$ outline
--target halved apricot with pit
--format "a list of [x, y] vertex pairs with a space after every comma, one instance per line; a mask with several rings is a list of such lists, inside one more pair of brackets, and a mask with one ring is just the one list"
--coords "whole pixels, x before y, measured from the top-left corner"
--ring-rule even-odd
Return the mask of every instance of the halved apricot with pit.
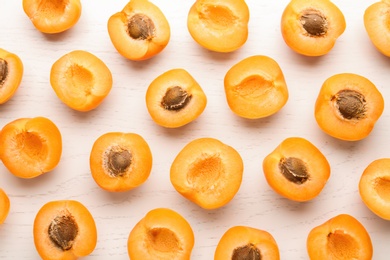
[[226, 231], [221, 238], [216, 248], [214, 256], [214, 260], [241, 260], [245, 259], [252, 260], [260, 260], [264, 259], [271, 260], [279, 260], [280, 258], [279, 250], [276, 242], [272, 235], [266, 231], [246, 226], [234, 226]]
[[122, 191], [127, 191], [139, 186], [144, 183], [150, 174], [152, 166], [152, 155], [149, 147], [147, 143], [140, 135], [133, 133], [110, 132], [102, 135], [94, 142], [90, 155], [90, 167], [92, 176], [98, 185], [105, 190], [117, 192]]
[[255, 119], [266, 117], [278, 112], [286, 103], [289, 95], [284, 76], [281, 69], [276, 61], [269, 57], [260, 55], [256, 55], [244, 59], [232, 66], [226, 74], [224, 80], [225, 91], [227, 102], [231, 110], [236, 114], [244, 118]]
[[131, 260], [157, 259], [162, 260], [190, 260], [192, 251], [194, 244], [194, 234], [192, 228], [185, 218], [178, 213], [170, 209], [164, 208], [157, 208], [150, 211], [134, 226], [129, 235], [127, 244], [128, 254]]
[[160, 53], [167, 45], [170, 39], [170, 26], [165, 16], [158, 6], [147, 0], [130, 0], [123, 9], [123, 10], [112, 15], [108, 21], [108, 30], [109, 36], [114, 46], [119, 53], [126, 58], [134, 61], [148, 59]]
[[3, 189], [0, 188], [0, 224], [3, 224], [8, 215], [10, 208], [10, 201], [8, 196]]
[[8, 52], [8, 51], [0, 48], [0, 104], [2, 104], [9, 100], [15, 93], [19, 86], [21, 82], [23, 75], [23, 64], [20, 58], [16, 54]]
[[243, 162], [241, 156], [233, 147], [229, 146], [214, 138], [200, 138], [194, 140], [189, 143], [181, 150], [172, 163], [170, 171], [170, 180], [176, 190], [184, 197], [205, 209], [215, 209], [223, 206], [231, 201], [240, 188], [243, 172]]
[[112, 87], [113, 81], [111, 72], [104, 62], [94, 55], [86, 51], [78, 50], [67, 53], [58, 59], [52, 66], [50, 74], [50, 81], [53, 89], [60, 100], [72, 109], [84, 112], [92, 110], [99, 106], [109, 93]]
[[188, 13], [187, 26], [190, 34], [197, 43], [208, 50], [219, 52], [231, 52], [240, 48], [247, 40], [248, 36], [249, 8], [244, 0], [197, 0], [192, 6]]
[[187, 124], [196, 119], [205, 109], [207, 102], [206, 96], [199, 84], [185, 69], [172, 69], [160, 75], [152, 81], [147, 90], [146, 95], [146, 105], [149, 113], [153, 120], [159, 125], [169, 128], [176, 128]]
[[60, 160], [62, 152], [62, 139], [61, 134], [58, 128], [50, 119], [43, 117], [36, 117], [34, 118], [21, 118], [13, 121], [4, 126], [0, 133], [0, 159], [9, 171], [16, 176], [23, 178], [32, 178], [52, 170], [56, 167]]
[[338, 38], [344, 31], [346, 27], [345, 17], [339, 8], [335, 4], [328, 0], [319, 0], [315, 1], [309, 0], [292, 0], [286, 7], [282, 15], [281, 22], [281, 30], [284, 41], [291, 49], [300, 54], [308, 56], [319, 56], [327, 54], [334, 46]]
[[47, 203], [41, 207], [36, 216], [34, 221], [33, 232], [34, 241], [36, 249], [39, 254], [44, 260], [65, 259], [77, 259], [81, 257], [89, 255], [95, 248], [97, 241], [97, 231], [94, 219], [90, 212], [84, 205], [77, 201], [71, 200], [60, 200], [58, 201], [52, 201]]
[[67, 30], [74, 26], [78, 21], [81, 15], [82, 8], [80, 0], [23, 0], [23, 7], [24, 11], [31, 21], [36, 28], [40, 31], [44, 33], [59, 33]]
[[316, 197], [321, 192], [330, 176], [330, 166], [326, 158], [319, 149], [306, 139], [298, 137], [291, 137], [282, 141], [277, 148], [264, 158], [263, 165], [264, 174], [269, 185], [279, 194], [291, 200], [298, 201], [307, 201]]
[[309, 233], [307, 239], [307, 248], [308, 254], [311, 260], [336, 259], [345, 259], [368, 260], [372, 260], [373, 250], [371, 239], [366, 229], [357, 219], [350, 215], [346, 214], [340, 214], [330, 219], [324, 223], [312, 229]]
[[348, 73], [340, 73], [332, 76], [325, 80], [319, 93], [315, 105], [315, 118], [320, 128], [329, 135], [342, 140], [355, 141], [363, 139], [369, 135], [373, 129], [375, 124], [381, 115], [384, 109], [384, 100], [381, 93], [371, 81], [364, 77], [356, 74]]

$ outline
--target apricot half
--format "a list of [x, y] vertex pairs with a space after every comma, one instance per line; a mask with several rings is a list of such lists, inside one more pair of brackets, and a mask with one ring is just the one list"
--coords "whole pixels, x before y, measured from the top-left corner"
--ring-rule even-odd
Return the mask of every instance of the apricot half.
[[360, 179], [359, 186], [359, 192], [362, 199], [366, 206], [374, 213], [383, 219], [390, 220], [390, 192], [389, 194], [390, 186], [390, 158], [382, 158], [374, 161], [369, 164], [364, 171]]
[[208, 50], [219, 52], [231, 52], [238, 49], [247, 41], [248, 35], [248, 25], [250, 14], [248, 6], [244, 0], [197, 0], [192, 6], [189, 11], [187, 19], [187, 26], [190, 34], [197, 43]]
[[34, 118], [23, 118], [17, 119], [5, 125], [0, 132], [0, 158], [7, 169], [16, 176], [23, 178], [32, 178], [52, 170], [56, 167], [60, 160], [62, 152], [62, 139], [61, 134], [58, 128], [50, 119], [43, 117], [36, 117]]
[[205, 209], [215, 209], [223, 206], [233, 199], [233, 198], [238, 191], [241, 184], [243, 173], [243, 161], [239, 153], [233, 147], [229, 146], [214, 138], [199, 138], [190, 142], [181, 150], [172, 163], [170, 171], [170, 180], [176, 190], [187, 199]]
[[243, 259], [254, 260], [260, 260], [264, 259], [271, 260], [279, 260], [280, 258], [279, 250], [276, 242], [272, 235], [266, 231], [246, 226], [234, 226], [226, 231], [221, 238], [216, 248], [214, 256], [214, 260], [239, 260]]
[[196, 119], [205, 109], [207, 102], [206, 96], [199, 84], [185, 69], [172, 69], [160, 75], [152, 81], [147, 90], [146, 95], [146, 105], [149, 113], [153, 120], [159, 125], [169, 128], [176, 128], [187, 124]]
[[8, 215], [10, 208], [10, 201], [8, 196], [3, 189], [0, 188], [0, 224], [3, 224]]
[[122, 191], [127, 191], [139, 186], [144, 183], [150, 174], [152, 166], [152, 153], [147, 143], [140, 135], [133, 133], [112, 132], [101, 135], [94, 143], [90, 155], [90, 167], [93, 178], [98, 185], [105, 190], [117, 192]]
[[321, 56], [327, 54], [334, 46], [337, 40], [342, 34], [346, 27], [346, 22], [343, 14], [341, 11], [335, 4], [328, 0], [319, 0], [315, 1], [311, 0], [291, 0], [283, 12], [281, 20], [281, 30], [284, 41], [292, 50], [300, 54], [308, 56]]
[[165, 16], [158, 6], [147, 0], [130, 0], [123, 9], [123, 10], [112, 15], [108, 21], [108, 30], [109, 36], [114, 46], [119, 53], [126, 58], [134, 61], [148, 59], [160, 53], [167, 45], [170, 39], [170, 26]]
[[76, 50], [66, 54], [58, 59], [52, 66], [50, 74], [50, 81], [53, 89], [60, 100], [72, 109], [84, 112], [92, 110], [99, 106], [109, 93], [112, 87], [113, 81], [111, 72], [104, 62], [94, 55], [86, 51]]
[[0, 48], [0, 104], [2, 104], [9, 100], [15, 93], [19, 86], [22, 80], [23, 74], [23, 64], [20, 58], [16, 54], [8, 52], [8, 51]]
[[382, 95], [373, 83], [365, 77], [356, 74], [348, 73], [340, 73], [332, 76], [325, 80], [319, 93], [315, 105], [315, 118], [320, 128], [329, 135], [342, 140], [353, 141], [361, 140], [368, 136], [373, 129], [375, 124], [381, 115], [384, 109], [384, 100]]
[[307, 248], [308, 254], [311, 260], [336, 259], [345, 259], [368, 260], [372, 260], [373, 250], [371, 239], [364, 226], [356, 219], [350, 215], [346, 214], [340, 214], [330, 219], [324, 223], [312, 229], [309, 233], [307, 239]]
[[82, 8], [80, 0], [23, 0], [23, 7], [24, 11], [31, 21], [36, 28], [40, 31], [44, 33], [59, 33], [67, 30], [74, 26], [78, 21], [81, 15]]
[[263, 161], [263, 169], [265, 177], [268, 183], [273, 189], [277, 193], [291, 200], [298, 201], [307, 201], [316, 197], [321, 192], [330, 176], [330, 166], [326, 158], [317, 147], [307, 140], [299, 137], [291, 137], [284, 140], [278, 145], [276, 149], [266, 156]]
[[36, 216], [34, 221], [33, 232], [34, 241], [36, 249], [40, 256], [45, 260], [66, 259], [70, 260], [89, 255], [95, 248], [97, 241], [97, 232], [95, 222], [93, 217], [89, 211], [84, 205], [77, 201], [71, 200], [60, 200], [58, 201], [52, 201], [47, 203], [41, 207]]
[[231, 110], [236, 114], [242, 117], [250, 119], [256, 119], [269, 116], [277, 112], [286, 104], [289, 95], [284, 76], [281, 69], [276, 61], [269, 57], [260, 55], [256, 55], [244, 59], [239, 62], [230, 68], [226, 74], [224, 80], [224, 85], [227, 102]]
[[131, 260], [157, 259], [162, 260], [190, 260], [195, 238], [192, 228], [185, 218], [178, 213], [170, 209], [164, 208], [157, 208], [150, 211], [134, 226], [129, 235], [127, 244], [128, 254]]

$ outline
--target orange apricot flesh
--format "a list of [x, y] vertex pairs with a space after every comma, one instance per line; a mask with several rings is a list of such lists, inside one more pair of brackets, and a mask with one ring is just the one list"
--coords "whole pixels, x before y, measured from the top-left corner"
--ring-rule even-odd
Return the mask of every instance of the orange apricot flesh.
[[19, 86], [22, 80], [24, 67], [22, 62], [20, 58], [15, 54], [8, 51], [0, 48], [0, 104], [7, 102], [15, 93]]
[[3, 189], [0, 188], [0, 224], [3, 224], [7, 217], [9, 213], [10, 209], [10, 200], [8, 196]]

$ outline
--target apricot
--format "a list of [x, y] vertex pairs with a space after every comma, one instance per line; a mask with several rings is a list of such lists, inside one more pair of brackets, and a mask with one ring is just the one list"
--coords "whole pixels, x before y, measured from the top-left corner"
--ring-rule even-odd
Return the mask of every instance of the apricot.
[[201, 46], [212, 51], [225, 53], [234, 51], [240, 48], [247, 41], [248, 35], [248, 25], [250, 14], [248, 6], [244, 0], [197, 0], [192, 6], [189, 11], [187, 19], [187, 27], [192, 38]]
[[228, 105], [233, 112], [239, 116], [250, 119], [256, 119], [269, 116], [277, 112], [286, 104], [289, 95], [283, 72], [276, 61], [269, 57], [260, 55], [256, 55], [244, 59], [239, 62], [230, 68], [226, 74], [224, 80], [225, 93]]
[[194, 234], [192, 228], [185, 218], [178, 213], [168, 208], [157, 208], [150, 211], [134, 226], [129, 235], [127, 244], [128, 254], [131, 260], [157, 259], [162, 260], [189, 260], [194, 244]]
[[364, 77], [356, 74], [348, 73], [340, 73], [332, 76], [325, 80], [318, 95], [315, 105], [315, 118], [320, 128], [329, 135], [342, 140], [355, 141], [363, 139], [369, 135], [373, 129], [375, 124], [381, 115], [384, 109], [384, 100], [381, 93], [371, 81]]
[[234, 226], [227, 230], [223, 235], [217, 245], [214, 256], [214, 260], [240, 260], [244, 259], [253, 260], [260, 260], [264, 259], [271, 260], [279, 260], [280, 258], [279, 250], [276, 242], [272, 235], [266, 231], [246, 226]]
[[10, 201], [8, 196], [3, 189], [0, 188], [0, 224], [3, 224], [8, 215], [10, 208]]
[[198, 138], [188, 143], [178, 154], [171, 165], [170, 172], [170, 179], [173, 186], [182, 196], [205, 209], [215, 209], [223, 206], [233, 199], [240, 187], [242, 181], [243, 171], [243, 161], [239, 153], [233, 147], [229, 146], [214, 138]]
[[293, 51], [306, 56], [321, 56], [327, 54], [334, 46], [337, 40], [343, 33], [346, 27], [346, 22], [343, 14], [341, 11], [335, 4], [328, 0], [319, 0], [315, 1], [311, 0], [291, 0], [287, 6], [286, 6], [281, 19], [281, 32], [285, 42]]
[[70, 260], [89, 255], [95, 248], [97, 241], [97, 232], [95, 222], [93, 217], [87, 208], [79, 202], [74, 200], [60, 200], [56, 201], [51, 201], [42, 206], [35, 217], [33, 228], [34, 243], [37, 251], [43, 260], [65, 259]]
[[364, 17], [364, 25], [367, 33], [372, 43], [376, 48], [379, 51], [384, 55], [390, 57], [390, 29], [389, 25], [390, 15], [390, 0], [382, 0], [372, 4], [365, 10]]
[[81, 15], [82, 8], [80, 0], [23, 0], [23, 7], [24, 11], [31, 21], [37, 30], [42, 31], [40, 32], [51, 34], [63, 32], [69, 29], [75, 25], [78, 21]]
[[146, 93], [146, 104], [148, 111], [154, 122], [161, 126], [169, 128], [175, 128], [180, 127], [189, 123], [196, 119], [205, 109], [207, 102], [206, 96], [198, 82], [184, 69], [173, 69], [163, 73], [153, 80], [149, 86]]
[[16, 176], [22, 178], [33, 178], [52, 170], [57, 166], [60, 160], [62, 152], [62, 137], [60, 132], [56, 125], [49, 119], [44, 117], [36, 117], [34, 118], [20, 118], [6, 124], [2, 129], [0, 133], [0, 158], [7, 169]]
[[149, 176], [152, 168], [152, 154], [148, 144], [140, 135], [133, 133], [110, 132], [100, 136], [94, 143], [90, 155], [90, 167], [92, 176], [96, 183], [103, 189], [114, 192], [127, 191], [139, 186], [145, 182]]
[[330, 219], [324, 223], [312, 229], [309, 233], [307, 239], [307, 248], [308, 254], [311, 260], [336, 259], [345, 259], [368, 260], [372, 260], [373, 250], [371, 239], [365, 228], [357, 219], [350, 215], [346, 214], [340, 214]]
[[104, 62], [94, 55], [86, 51], [79, 50], [75, 50], [64, 55], [57, 60], [52, 66], [50, 74], [50, 82], [53, 89], [60, 100], [69, 107], [75, 110], [84, 112], [92, 110], [99, 106], [109, 93], [112, 87], [113, 81], [111, 72]]
[[20, 84], [22, 80], [23, 74], [23, 64], [21, 60], [17, 55], [6, 50], [0, 48], [0, 104], [2, 104], [9, 100], [12, 96], [13, 97]]
[[306, 139], [298, 137], [291, 137], [284, 140], [269, 154], [263, 159], [263, 169], [266, 180], [273, 190], [279, 194], [291, 200], [298, 201], [308, 201], [314, 199], [321, 192], [330, 176], [330, 166], [326, 158], [319, 149]]
[[149, 59], [160, 53], [168, 44], [170, 39], [170, 26], [164, 14], [158, 6], [147, 0], [130, 0], [121, 11], [114, 14], [108, 19], [108, 33], [113, 45], [119, 53], [127, 59], [136, 61]]

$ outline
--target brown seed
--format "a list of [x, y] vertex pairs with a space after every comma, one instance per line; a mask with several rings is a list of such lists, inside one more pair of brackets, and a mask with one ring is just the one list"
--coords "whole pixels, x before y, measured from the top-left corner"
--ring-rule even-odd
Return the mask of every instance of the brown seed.
[[57, 217], [53, 219], [48, 229], [48, 233], [51, 240], [56, 246], [60, 248], [64, 251], [66, 251], [72, 248], [74, 241], [77, 236], [78, 232], [78, 228], [77, 224], [72, 216], [68, 213]]
[[279, 163], [279, 168], [282, 174], [290, 181], [295, 183], [296, 184], [301, 184], [308, 180], [309, 176], [308, 171], [306, 165], [301, 159], [293, 157], [289, 157], [287, 158], [282, 158]]
[[123, 148], [119, 146], [113, 146], [106, 152], [104, 161], [105, 163], [105, 168], [108, 172], [110, 176], [115, 177], [119, 177], [124, 175], [129, 167], [130, 167], [132, 160], [132, 154], [128, 150]]
[[8, 64], [6, 60], [0, 58], [0, 88], [3, 85], [8, 75]]
[[166, 92], [161, 102], [161, 104], [164, 108], [168, 110], [172, 110], [176, 111], [180, 110], [186, 106], [190, 100], [192, 96], [186, 91], [181, 88], [182, 87], [176, 86], [175, 87], [169, 88]]
[[152, 20], [147, 16], [143, 14], [135, 14], [129, 19], [128, 26], [128, 33], [133, 39], [140, 40], [148, 40], [154, 37], [155, 33], [155, 26]]
[[249, 244], [241, 247], [235, 248], [233, 252], [232, 259], [230, 260], [261, 260], [262, 258], [259, 249], [257, 248], [252, 244]]
[[331, 99], [331, 101], [335, 102], [335, 105], [338, 110], [343, 118], [351, 120], [356, 119], [358, 120], [366, 117], [366, 101], [363, 95], [356, 91], [352, 90], [345, 89], [340, 91], [334, 96]]
[[324, 35], [327, 33], [327, 22], [326, 17], [322, 16], [324, 15], [318, 11], [314, 10], [306, 10], [302, 15], [300, 19], [300, 21], [303, 27], [309, 35], [309, 36], [316, 37]]

